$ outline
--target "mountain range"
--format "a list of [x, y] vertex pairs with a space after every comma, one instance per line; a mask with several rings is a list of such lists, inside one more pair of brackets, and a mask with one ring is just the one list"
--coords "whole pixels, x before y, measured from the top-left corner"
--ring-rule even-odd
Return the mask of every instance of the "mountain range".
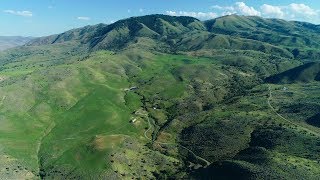
[[1, 51], [18, 46], [20, 46], [25, 44], [34, 38], [30, 37], [26, 37], [16, 36], [0, 36], [0, 51]]
[[317, 179], [320, 173], [319, 138], [320, 84], [319, 80], [320, 38], [320, 26], [308, 23], [248, 16], [229, 15], [206, 21], [201, 21], [195, 18], [181, 16], [177, 17], [157, 14], [125, 19], [111, 24], [100, 24], [74, 29], [60, 34], [36, 38], [19, 47], [9, 49], [0, 53], [0, 146], [0, 179], [205, 179]]
[[190, 17], [172, 17], [164, 15], [151, 15], [140, 17], [133, 17], [128, 19], [122, 20], [110, 25], [101, 24], [68, 31], [62, 34], [36, 39], [28, 44], [31, 45], [38, 45], [60, 43], [68, 41], [76, 41], [87, 45], [92, 49], [100, 49], [119, 50], [134, 44], [135, 45], [147, 46], [149, 48], [161, 48], [171, 51], [193, 51], [213, 49], [252, 50], [277, 55], [288, 58], [296, 58], [310, 60], [319, 58], [319, 53], [320, 41], [318, 38], [320, 30], [320, 26], [308, 23], [296, 22], [291, 22], [275, 19], [265, 19], [253, 16], [251, 17], [232, 15], [210, 20], [203, 22], [197, 19]]

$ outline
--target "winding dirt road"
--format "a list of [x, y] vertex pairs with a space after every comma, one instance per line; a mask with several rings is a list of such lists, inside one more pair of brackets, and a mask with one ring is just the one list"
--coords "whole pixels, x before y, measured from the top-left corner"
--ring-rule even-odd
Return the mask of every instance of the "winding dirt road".
[[318, 136], [320, 136], [320, 134], [309, 129], [304, 127], [301, 125], [291, 121], [284, 117], [276, 111], [274, 107], [271, 105], [272, 93], [270, 85], [268, 87], [269, 92], [269, 96], [267, 100], [267, 103], [268, 105], [277, 116], [281, 119], [288, 123], [300, 128], [305, 131], [310, 133], [311, 134]]

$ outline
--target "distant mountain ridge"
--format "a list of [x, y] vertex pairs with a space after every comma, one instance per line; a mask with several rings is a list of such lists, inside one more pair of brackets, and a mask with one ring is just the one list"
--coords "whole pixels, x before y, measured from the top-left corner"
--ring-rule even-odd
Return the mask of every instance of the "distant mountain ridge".
[[250, 50], [262, 52], [288, 58], [307, 59], [319, 59], [320, 55], [320, 26], [302, 22], [287, 21], [278, 19], [266, 19], [254, 16], [241, 16], [235, 15], [225, 16], [210, 20], [204, 22], [192, 17], [160, 15], [146, 15], [148, 16], [134, 17], [118, 21], [110, 25], [100, 24], [71, 30], [61, 34], [39, 38], [32, 41], [27, 45], [37, 45], [61, 43], [69, 41], [76, 41], [86, 45], [92, 50], [104, 49], [117, 50], [132, 46], [138, 46], [152, 49], [157, 48], [166, 51], [183, 51], [219, 49]]
[[[84, 44], [88, 44], [91, 49], [117, 49], [122, 48], [139, 38], [147, 38], [156, 42], [163, 41], [168, 38], [173, 38], [176, 36], [181, 36], [181, 34], [191, 31], [193, 29], [192, 24], [198, 24], [202, 26], [202, 23], [198, 20], [194, 18], [190, 17], [175, 17], [163, 15], [148, 15], [146, 16], [138, 17], [134, 17], [118, 21], [112, 24], [108, 25], [104, 24], [100, 24], [93, 26], [88, 26], [81, 28], [71, 30], [61, 34], [45, 37], [40, 38], [30, 42], [28, 45], [40, 45], [47, 44], [62, 43], [68, 41], [79, 41]], [[205, 27], [201, 27], [204, 31]]]
[[0, 36], [0, 51], [11, 48], [18, 46], [24, 45], [24, 44], [28, 42], [32, 39], [34, 38], [30, 37], [14, 36]]

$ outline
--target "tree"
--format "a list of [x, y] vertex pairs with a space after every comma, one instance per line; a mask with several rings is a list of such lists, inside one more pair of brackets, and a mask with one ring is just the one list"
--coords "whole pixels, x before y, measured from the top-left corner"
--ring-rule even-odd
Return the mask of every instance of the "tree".
[[292, 53], [295, 59], [296, 58], [297, 58], [300, 53], [299, 49], [295, 48], [292, 52]]

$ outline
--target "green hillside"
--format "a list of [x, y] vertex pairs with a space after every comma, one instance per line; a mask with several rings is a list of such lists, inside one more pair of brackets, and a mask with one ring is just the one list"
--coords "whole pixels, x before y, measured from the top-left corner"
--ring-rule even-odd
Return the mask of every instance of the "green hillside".
[[320, 63], [318, 62], [313, 62], [311, 63], [307, 63], [303, 65], [288, 70], [279, 74], [266, 78], [266, 81], [270, 83], [292, 83], [303, 82], [320, 81]]
[[100, 49], [117, 50], [124, 49], [133, 45], [168, 53], [180, 51], [201, 50], [206, 51], [214, 49], [245, 50], [251, 50], [286, 58], [295, 58], [307, 61], [319, 59], [320, 55], [319, 49], [320, 45], [319, 36], [320, 31], [317, 25], [273, 19], [265, 19], [258, 17], [250, 17], [233, 15], [222, 17], [216, 19], [203, 22], [191, 17], [172, 17], [164, 15], [148, 15], [146, 16], [129, 18], [109, 25], [100, 24], [95, 26], [88, 26], [83, 28], [71, 30], [62, 34], [36, 39], [28, 44], [31, 45], [36, 45], [60, 43], [68, 41], [75, 41], [88, 45], [90, 49], [98, 50]]
[[[317, 120], [320, 108], [319, 77], [319, 63], [310, 61], [319, 61], [317, 53], [319, 32], [318, 26], [304, 23], [244, 16], [227, 16], [204, 22], [191, 17], [175, 17], [163, 15], [150, 15], [121, 20], [110, 25], [100, 24], [71, 30], [64, 33], [35, 39], [23, 46], [0, 52], [0, 179], [217, 179], [317, 179], [320, 172], [319, 139], [320, 131]], [[295, 36], [302, 33], [301, 37]]]
[[232, 15], [228, 16], [222, 17], [212, 20], [206, 21], [205, 23], [209, 31], [214, 32], [230, 34], [236, 34], [239, 36], [251, 39], [270, 42], [268, 43], [273, 44], [280, 44], [284, 46], [288, 46], [297, 45], [303, 46], [307, 45], [310, 47], [318, 47], [319, 45], [315, 39], [311, 39], [311, 35], [316, 35], [320, 30], [318, 26], [306, 23], [294, 22], [289, 22], [284, 20], [276, 19], [265, 19], [260, 17], [254, 16], [245, 16]]

